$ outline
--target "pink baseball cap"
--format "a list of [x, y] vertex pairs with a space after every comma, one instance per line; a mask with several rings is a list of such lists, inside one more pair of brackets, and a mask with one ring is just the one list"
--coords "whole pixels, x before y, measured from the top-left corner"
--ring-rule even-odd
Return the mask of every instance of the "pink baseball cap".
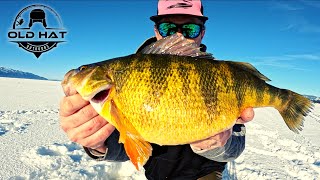
[[204, 21], [208, 20], [208, 17], [204, 16], [203, 15], [203, 7], [201, 3], [201, 0], [159, 0], [158, 4], [158, 8], [157, 15], [153, 16], [150, 17], [151, 20], [155, 22], [159, 20], [162, 17], [170, 15], [189, 15], [198, 17]]

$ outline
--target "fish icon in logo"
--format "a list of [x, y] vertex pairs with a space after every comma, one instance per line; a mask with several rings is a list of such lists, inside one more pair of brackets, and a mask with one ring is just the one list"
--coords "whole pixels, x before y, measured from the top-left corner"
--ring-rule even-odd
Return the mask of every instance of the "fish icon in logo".
[[31, 28], [31, 26], [32, 26], [34, 22], [41, 22], [45, 28], [47, 27], [45, 15], [45, 12], [41, 9], [35, 9], [31, 11], [30, 14], [29, 28]]

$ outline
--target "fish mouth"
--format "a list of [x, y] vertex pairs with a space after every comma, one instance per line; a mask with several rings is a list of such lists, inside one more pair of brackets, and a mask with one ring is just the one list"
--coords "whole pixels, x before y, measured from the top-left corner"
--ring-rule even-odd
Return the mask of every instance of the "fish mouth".
[[105, 86], [100, 88], [95, 92], [90, 100], [90, 102], [97, 104], [103, 104], [107, 99], [110, 93], [111, 86], [109, 85], [110, 86]]

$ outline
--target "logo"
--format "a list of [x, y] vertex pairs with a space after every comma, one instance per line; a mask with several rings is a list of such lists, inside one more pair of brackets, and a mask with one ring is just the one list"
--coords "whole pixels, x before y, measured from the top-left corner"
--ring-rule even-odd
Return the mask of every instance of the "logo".
[[23, 48], [25, 50], [34, 54], [38, 59], [42, 53], [47, 52], [55, 48], [59, 43], [66, 42], [65, 39], [67, 32], [63, 27], [61, 19], [59, 15], [51, 8], [47, 6], [38, 4], [36, 5], [31, 5], [26, 7], [20, 11], [14, 20], [12, 28], [8, 33], [8, 37], [10, 42], [17, 43], [19, 47]]
[[179, 3], [172, 5], [168, 7], [167, 8], [167, 9], [178, 8], [182, 8], [186, 9], [192, 7], [193, 6], [192, 1], [193, 0], [183, 0], [184, 2]]

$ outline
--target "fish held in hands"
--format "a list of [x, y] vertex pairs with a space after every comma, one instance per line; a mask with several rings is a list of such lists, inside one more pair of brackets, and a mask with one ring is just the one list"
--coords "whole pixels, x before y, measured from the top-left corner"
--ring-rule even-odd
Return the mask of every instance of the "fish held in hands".
[[173, 145], [186, 144], [207, 138], [230, 128], [235, 124], [242, 111], [248, 107], [263, 107], [270, 106], [276, 108], [280, 113], [288, 127], [294, 132], [298, 132], [303, 125], [303, 120], [312, 107], [312, 103], [305, 97], [289, 90], [277, 88], [265, 82], [270, 80], [263, 75], [249, 63], [215, 60], [210, 54], [200, 51], [197, 46], [181, 36], [174, 34], [158, 41], [139, 52], [128, 56], [116, 58], [82, 66], [67, 73], [62, 82], [62, 87], [73, 86], [84, 99], [89, 101], [98, 113], [116, 127], [120, 134], [119, 142], [123, 144], [128, 156], [137, 169], [145, 164], [151, 155], [152, 149], [150, 143], [162, 145]]

